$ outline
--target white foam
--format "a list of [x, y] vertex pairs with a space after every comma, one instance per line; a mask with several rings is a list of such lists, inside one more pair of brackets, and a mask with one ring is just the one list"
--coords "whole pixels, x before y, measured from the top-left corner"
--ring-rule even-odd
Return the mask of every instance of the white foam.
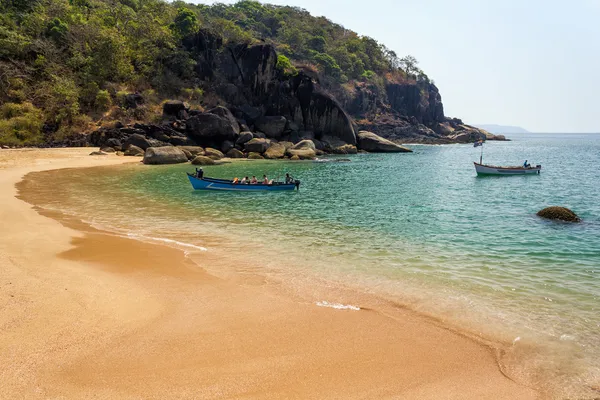
[[[139, 240], [148, 241], [155, 241], [169, 244], [174, 245], [178, 247], [188, 248], [193, 249], [199, 251], [207, 251], [207, 248], [200, 246], [195, 245], [188, 243], [182, 242], [175, 240], [166, 238], [154, 237], [136, 234], [128, 233], [127, 237]], [[186, 251], [186, 256], [190, 253]]]
[[326, 301], [319, 301], [315, 303], [317, 304], [315, 305], [322, 307], [327, 307], [342, 310], [348, 310], [359, 311], [360, 309], [361, 308], [353, 305], [345, 305], [337, 303], [330, 303]]

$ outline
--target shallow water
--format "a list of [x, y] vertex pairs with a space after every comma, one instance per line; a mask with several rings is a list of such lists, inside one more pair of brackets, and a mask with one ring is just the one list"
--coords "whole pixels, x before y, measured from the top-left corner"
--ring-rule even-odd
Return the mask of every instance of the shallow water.
[[[183, 172], [193, 170], [189, 165], [147, 167], [140, 165], [111, 168], [39, 173], [23, 189], [43, 194], [42, 207], [62, 211], [99, 227], [142, 239], [167, 241], [191, 253], [218, 250], [231, 254], [243, 248], [247, 258], [292, 277], [310, 274], [377, 293], [451, 323], [466, 326], [474, 332], [516, 341], [502, 359], [506, 372], [524, 377], [529, 383], [552, 378], [564, 395], [579, 394], [578, 388], [600, 384], [600, 180], [598, 173], [600, 135], [515, 135], [512, 142], [485, 143], [483, 158], [489, 164], [520, 164], [525, 160], [543, 166], [540, 176], [477, 177], [471, 162], [479, 159], [480, 149], [470, 145], [414, 146], [414, 154], [366, 155], [350, 156], [351, 162], [242, 162], [204, 168], [206, 176], [225, 177], [266, 174], [274, 178], [288, 172], [303, 182], [298, 192], [280, 193], [193, 192]], [[580, 224], [566, 224], [540, 220], [534, 213], [550, 204], [570, 207], [585, 221]], [[322, 304], [338, 304], [333, 297]]]

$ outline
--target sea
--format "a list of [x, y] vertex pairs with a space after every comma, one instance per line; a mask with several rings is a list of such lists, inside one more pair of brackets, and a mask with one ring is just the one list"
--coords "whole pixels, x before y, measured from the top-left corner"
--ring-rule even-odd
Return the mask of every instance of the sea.
[[[530, 386], [549, 388], [557, 398], [600, 398], [600, 134], [513, 134], [507, 142], [488, 142], [474, 149], [473, 145], [412, 145], [413, 153], [328, 156], [316, 161], [237, 161], [229, 164], [203, 167], [206, 176], [222, 178], [253, 176], [282, 179], [286, 172], [302, 182], [298, 191], [253, 193], [193, 191], [185, 173], [195, 170], [191, 165], [152, 166], [134, 165], [43, 172], [30, 175], [20, 190], [37, 194], [36, 206], [80, 219], [94, 227], [131, 238], [177, 247], [211, 273], [225, 275], [256, 272], [313, 294], [315, 306], [331, 306], [343, 312], [356, 312], [361, 306], [336, 297], [335, 287], [351, 288], [377, 296], [487, 341], [503, 343], [496, 356], [505, 375]], [[482, 157], [485, 163], [500, 165], [542, 164], [540, 175], [477, 177], [472, 163]], [[582, 218], [582, 223], [564, 223], [540, 219], [535, 212], [552, 205], [568, 207]], [[318, 285], [332, 290], [312, 289]]]

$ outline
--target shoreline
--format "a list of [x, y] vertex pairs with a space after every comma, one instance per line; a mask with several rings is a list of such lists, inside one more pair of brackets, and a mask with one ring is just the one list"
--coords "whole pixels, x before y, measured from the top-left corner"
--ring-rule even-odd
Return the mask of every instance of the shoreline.
[[27, 172], [139, 161], [108, 156], [88, 157], [89, 149], [34, 151], [28, 165], [6, 167], [0, 151], [0, 196], [3, 205], [0, 214], [6, 223], [0, 243], [0, 285], [11, 293], [1, 299], [0, 346], [12, 350], [0, 356], [0, 362], [11, 367], [0, 373], [0, 390], [15, 397], [118, 398], [158, 397], [163, 398], [308, 398], [362, 398], [367, 397], [444, 398], [542, 398], [541, 394], [513, 382], [501, 372], [496, 349], [427, 320], [411, 311], [379, 309], [343, 310], [304, 303], [266, 283], [261, 275], [222, 278], [211, 275], [184, 256], [184, 252], [165, 245], [155, 245], [94, 230], [77, 221], [65, 221], [64, 217], [37, 212], [33, 206], [16, 198], [16, 185]]

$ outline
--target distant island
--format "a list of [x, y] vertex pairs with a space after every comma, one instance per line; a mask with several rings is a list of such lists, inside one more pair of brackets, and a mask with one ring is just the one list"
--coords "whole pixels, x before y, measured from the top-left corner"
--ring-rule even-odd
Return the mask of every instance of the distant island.
[[526, 133], [530, 133], [529, 131], [521, 127], [515, 126], [502, 125], [494, 124], [475, 124], [474, 126], [487, 131], [494, 134], [503, 134]]

